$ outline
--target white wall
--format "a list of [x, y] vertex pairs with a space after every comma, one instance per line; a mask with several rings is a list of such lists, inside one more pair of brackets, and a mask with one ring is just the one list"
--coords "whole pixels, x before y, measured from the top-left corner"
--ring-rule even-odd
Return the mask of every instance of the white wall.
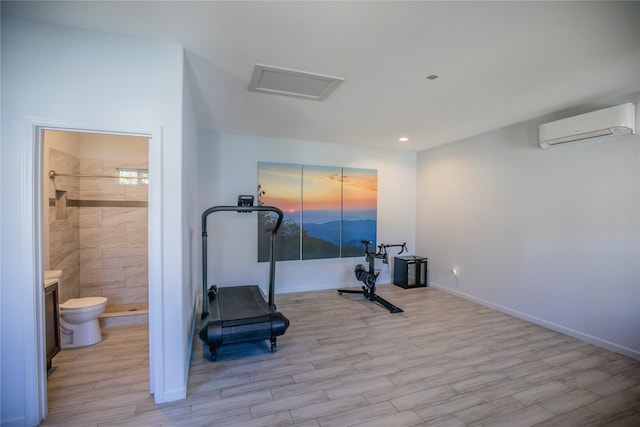
[[191, 87], [185, 68], [183, 78], [183, 113], [182, 117], [183, 125], [183, 148], [182, 193], [183, 197], [182, 206], [184, 219], [182, 223], [183, 243], [183, 286], [182, 291], [183, 311], [191, 316], [188, 322], [184, 323], [184, 340], [182, 344], [185, 359], [184, 372], [184, 379], [187, 379], [192, 346], [193, 334], [195, 330], [195, 322], [199, 320], [196, 304], [198, 293], [198, 267], [200, 263], [198, 231], [199, 227], [198, 184], [198, 155], [199, 141]]
[[183, 49], [179, 46], [73, 30], [2, 17], [2, 168], [1, 172], [2, 230], [1, 256], [2, 314], [1, 344], [2, 378], [2, 422], [8, 424], [35, 424], [37, 383], [32, 371], [42, 344], [35, 341], [37, 298], [41, 277], [33, 252], [37, 247], [37, 221], [33, 207], [37, 152], [32, 139], [32, 120], [38, 123], [78, 124], [92, 130], [138, 130], [155, 136], [149, 144], [157, 144], [151, 151], [161, 153], [156, 162], [162, 184], [160, 195], [165, 202], [150, 199], [150, 211], [155, 208], [162, 232], [155, 236], [160, 247], [149, 250], [160, 256], [160, 270], [149, 274], [156, 280], [149, 285], [164, 298], [154, 308], [163, 311], [156, 316], [162, 322], [151, 342], [157, 362], [152, 369], [156, 402], [184, 397], [186, 380], [183, 367], [185, 363], [184, 349], [175, 343], [185, 343], [183, 324], [190, 321], [190, 313], [184, 313], [182, 297], [183, 276], [182, 179], [182, 103]]
[[[200, 167], [201, 211], [211, 206], [236, 204], [238, 194], [257, 194], [257, 165], [259, 161], [378, 169], [378, 243], [407, 243], [411, 253], [415, 253], [415, 178], [416, 154], [412, 152], [366, 148], [350, 145], [332, 144], [293, 140], [285, 140], [229, 134], [214, 135], [202, 133]], [[239, 215], [233, 212], [217, 212], [209, 216], [208, 229], [209, 256], [208, 269], [209, 285], [259, 284], [266, 293], [268, 285], [268, 263], [257, 263], [257, 220], [254, 214]], [[276, 271], [276, 293], [334, 288], [345, 286], [359, 286], [354, 274], [355, 264], [365, 263], [363, 258], [355, 258], [277, 262]], [[390, 283], [389, 272], [386, 265], [379, 263], [377, 267], [382, 269], [378, 284]]]
[[[1, 41], [2, 35], [2, 20], [0, 19], [0, 101], [3, 100], [2, 94], [4, 85], [1, 82], [3, 81], [2, 74], [2, 54], [1, 56], [2, 45]], [[2, 136], [0, 132], [0, 189], [2, 188], [3, 166], [2, 144], [1, 146]], [[0, 197], [0, 242], [3, 241], [2, 225], [3, 218], [2, 214], [3, 210], [3, 204], [2, 197]], [[2, 326], [3, 322], [3, 310], [1, 302], [0, 304], [0, 344], [1, 346], [4, 342], [2, 338], [3, 330]], [[0, 424], [2, 421], [3, 407], [3, 400], [1, 396], [2, 392], [1, 385], [0, 387]], [[3, 368], [2, 351], [0, 351], [0, 385], [3, 381], [2, 366]], [[1, 272], [0, 274], [0, 301], [4, 300], [5, 296], [1, 284], [3, 284]], [[0, 118], [2, 117], [3, 106], [4, 102], [0, 102]], [[0, 257], [0, 272], [3, 271], [2, 255]], [[0, 2], [0, 10], [2, 9], [2, 5]], [[1, 245], [0, 247], [0, 255], [1, 255]], [[2, 123], [0, 119], [0, 127]]]
[[[539, 149], [537, 126], [547, 120], [539, 119], [418, 153], [418, 177], [417, 236], [419, 252], [429, 257], [430, 284], [602, 346], [640, 359], [640, 158], [640, 134], [606, 142], [593, 142], [547, 150]], [[640, 95], [634, 94], [624, 99], [614, 100], [606, 106], [629, 101], [640, 102]], [[450, 272], [454, 266], [458, 271], [457, 279]], [[567, 114], [553, 119], [571, 116]]]

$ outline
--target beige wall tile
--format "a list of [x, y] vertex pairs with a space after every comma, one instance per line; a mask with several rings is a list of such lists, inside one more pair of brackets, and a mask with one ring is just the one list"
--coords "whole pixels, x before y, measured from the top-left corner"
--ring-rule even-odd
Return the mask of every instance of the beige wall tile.
[[143, 267], [128, 267], [125, 269], [126, 285], [128, 287], [147, 286], [148, 282], [148, 270], [147, 265]]
[[103, 259], [102, 254], [103, 250], [100, 248], [86, 248], [79, 251], [79, 257], [80, 269], [91, 269], [110, 268], [103, 265]]
[[[67, 194], [67, 199], [78, 199], [79, 195], [80, 183], [78, 177], [57, 176], [55, 180], [54, 186], [57, 191], [65, 191]], [[68, 173], [76, 173], [75, 171]]]
[[76, 247], [78, 246], [79, 238], [79, 230], [76, 228], [69, 228], [71, 229], [66, 229], [62, 231], [61, 236], [62, 242], [63, 244], [70, 243], [74, 243]]
[[108, 305], [115, 304], [148, 303], [148, 287], [144, 286], [139, 287], [116, 288], [112, 287], [102, 287], [101, 291], [103, 296], [109, 299]]
[[148, 162], [144, 161], [134, 161], [124, 159], [120, 160], [103, 160], [103, 169], [108, 172], [104, 173], [115, 174], [117, 168], [123, 168], [144, 169], [148, 169]]
[[146, 268], [147, 264], [147, 255], [136, 255], [134, 256], [129, 256], [103, 257], [102, 262], [104, 268], [114, 268], [137, 267], [142, 267]]
[[[73, 227], [73, 223], [69, 220], [58, 219], [51, 223], [50, 224], [50, 232], [60, 231], [65, 230], [71, 230]], [[54, 216], [55, 218], [55, 213]]]
[[107, 284], [120, 283], [125, 282], [125, 278], [124, 269], [118, 268], [114, 269], [82, 269], [80, 272], [80, 282], [83, 287], [88, 286], [99, 286]]
[[147, 256], [147, 248], [143, 247], [123, 247], [121, 248], [103, 248], [103, 257], [107, 258], [114, 257], [120, 257], [125, 256], [123, 257]]
[[101, 159], [97, 159], [81, 158], [79, 161], [79, 172], [83, 174], [102, 175], [103, 173], [102, 165], [103, 163]]
[[67, 221], [71, 222], [73, 228], [77, 230], [79, 229], [79, 207], [68, 207], [67, 214]]
[[[148, 299], [147, 208], [111, 207], [84, 207], [77, 210], [78, 239], [80, 248], [78, 281], [80, 285], [79, 294], [83, 296], [106, 296], [111, 304], [146, 303]], [[117, 184], [117, 179], [83, 178], [77, 180], [80, 200], [122, 201], [129, 194], [128, 200], [146, 200], [147, 186], [126, 186]], [[116, 167], [148, 168], [148, 162], [117, 161], [83, 158], [75, 165], [79, 173], [94, 175], [117, 175]], [[65, 225], [59, 225], [63, 230]]]
[[83, 178], [80, 183], [80, 198], [84, 200], [110, 200], [114, 201], [121, 200], [125, 200], [125, 187], [117, 184], [115, 179]]
[[[55, 205], [47, 208], [50, 226], [50, 268], [62, 268], [65, 272], [64, 299], [103, 295], [120, 303], [146, 303], [148, 297], [147, 276], [147, 208], [135, 208], [67, 207], [66, 220], [56, 220]], [[49, 181], [50, 198], [55, 198], [55, 189], [66, 191], [68, 200], [101, 200], [114, 201], [125, 200], [128, 191], [128, 200], [147, 200], [146, 194], [148, 189], [146, 185], [132, 186], [117, 185], [116, 179], [64, 177], [59, 176], [55, 181]], [[104, 161], [100, 159], [77, 158], [52, 148], [50, 152], [50, 168], [60, 173], [74, 173], [96, 175], [116, 175], [116, 167], [148, 168], [148, 162], [114, 161]], [[132, 247], [126, 248], [127, 243]]]
[[72, 295], [69, 297], [75, 298], [79, 296], [80, 294], [79, 270], [75, 269], [70, 272], [70, 273], [63, 284], [63, 287]]
[[147, 228], [147, 208], [114, 207], [107, 207], [102, 208], [103, 222], [103, 227], [113, 227], [126, 225], [129, 226], [135, 226]]
[[66, 242], [62, 241], [64, 242], [61, 242], [61, 247], [60, 251], [63, 253], [72, 252], [78, 250], [79, 246], [77, 241]]
[[[119, 168], [148, 169], [148, 162], [142, 162], [126, 160], [118, 160], [114, 161], [108, 160], [103, 161], [103, 169], [105, 174], [116, 175], [118, 167]], [[144, 201], [148, 200], [148, 186], [140, 184], [138, 185], [121, 185], [125, 194], [125, 200], [132, 201]]]
[[125, 192], [125, 196], [127, 201], [148, 201], [148, 185], [140, 184], [138, 185], [130, 185], [126, 186]]
[[61, 250], [62, 245], [62, 232], [60, 231], [50, 231], [49, 237], [50, 249], [52, 252]]
[[[56, 222], [55, 207], [56, 206], [49, 206], [48, 209], [48, 223], [50, 226], [54, 223]], [[55, 194], [54, 197], [52, 198], [55, 198]]]
[[[74, 174], [78, 172], [79, 164], [79, 159], [71, 155], [55, 149], [49, 149], [49, 168], [59, 173]], [[51, 185], [49, 194], [51, 198], [55, 198], [55, 190], [67, 191], [67, 198], [77, 198], [79, 191], [79, 180], [75, 177], [59, 176], [54, 180], [50, 180], [53, 185], [53, 192], [51, 189]], [[46, 171], [47, 175], [50, 171]]]
[[[51, 199], [55, 199], [56, 193], [56, 185], [54, 181], [54, 180], [49, 179], [46, 188], [47, 193], [46, 193], [48, 198]], [[44, 172], [48, 174], [49, 170]]]
[[79, 226], [82, 228], [102, 228], [103, 224], [102, 208], [96, 207], [79, 207]]
[[72, 298], [76, 298], [80, 297], [79, 286], [78, 273], [76, 269], [64, 268], [56, 268], [58, 269], [62, 269], [63, 271], [59, 288], [60, 292], [59, 297], [60, 304]]
[[126, 232], [125, 228], [112, 228], [108, 229], [96, 228], [80, 229], [80, 248], [107, 248], [124, 247], [126, 243]]
[[[86, 286], [79, 288], [79, 297], [96, 297], [105, 296], [103, 291], [108, 286], [97, 286], [93, 287]], [[113, 289], [117, 289], [118, 286], [114, 285], [109, 287], [109, 288]], [[108, 302], [107, 305], [108, 307]]]
[[126, 247], [147, 247], [148, 237], [148, 227], [144, 226], [126, 225]]
[[52, 269], [63, 270], [65, 280], [69, 275], [73, 272], [77, 273], [79, 261], [79, 250], [74, 250], [68, 252], [55, 254], [55, 263], [51, 265], [53, 265]]

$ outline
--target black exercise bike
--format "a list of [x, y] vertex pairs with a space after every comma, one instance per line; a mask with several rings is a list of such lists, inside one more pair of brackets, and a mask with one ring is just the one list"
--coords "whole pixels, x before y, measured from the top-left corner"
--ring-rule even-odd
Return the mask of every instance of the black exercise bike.
[[399, 254], [406, 250], [406, 243], [389, 245], [382, 244], [378, 246], [378, 251], [374, 253], [369, 251], [369, 247], [373, 242], [365, 240], [360, 241], [365, 245], [365, 258], [369, 266], [367, 270], [363, 264], [358, 264], [355, 269], [356, 278], [363, 283], [362, 290], [341, 289], [337, 290], [340, 295], [344, 293], [357, 294], [361, 294], [366, 298], [381, 305], [386, 308], [392, 313], [399, 313], [404, 311], [381, 297], [375, 294], [376, 281], [381, 270], [375, 270], [375, 258], [382, 259], [384, 263], [388, 263], [388, 256], [387, 249], [390, 247], [401, 247]]

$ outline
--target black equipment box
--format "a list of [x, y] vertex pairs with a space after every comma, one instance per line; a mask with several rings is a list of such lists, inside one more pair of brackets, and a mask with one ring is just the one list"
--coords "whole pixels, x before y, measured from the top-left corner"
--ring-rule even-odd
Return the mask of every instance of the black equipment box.
[[414, 256], [402, 256], [400, 257], [394, 257], [394, 284], [403, 288], [427, 287], [427, 263], [428, 259], [424, 257]]

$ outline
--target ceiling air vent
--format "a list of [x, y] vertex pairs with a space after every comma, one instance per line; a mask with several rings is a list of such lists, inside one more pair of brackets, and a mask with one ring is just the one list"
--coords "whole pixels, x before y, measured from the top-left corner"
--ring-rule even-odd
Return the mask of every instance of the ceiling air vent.
[[301, 71], [257, 64], [256, 63], [248, 90], [252, 91], [299, 97], [317, 100], [324, 100], [344, 79], [339, 77], [317, 74]]

